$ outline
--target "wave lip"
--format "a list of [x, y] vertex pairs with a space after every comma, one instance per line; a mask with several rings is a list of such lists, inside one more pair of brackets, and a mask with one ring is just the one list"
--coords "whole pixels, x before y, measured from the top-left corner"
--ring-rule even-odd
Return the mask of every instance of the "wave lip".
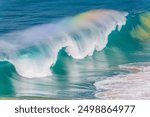
[[76, 59], [82, 59], [87, 56], [91, 56], [95, 50], [100, 51], [105, 48], [108, 41], [108, 37], [110, 33], [118, 27], [119, 31], [126, 22], [126, 17], [127, 13], [119, 11], [111, 10], [94, 10], [87, 12], [71, 17], [65, 18], [57, 22], [55, 22], [38, 26], [22, 31], [4, 35], [4, 36], [0, 37], [0, 43], [3, 43], [0, 48], [5, 56], [1, 57], [0, 58], [7, 56], [7, 60], [13, 63], [18, 73], [23, 76], [31, 78], [34, 77], [40, 77], [47, 76], [51, 74], [49, 68], [53, 66], [56, 62], [59, 51], [63, 48], [65, 48], [66, 53], [70, 56]]

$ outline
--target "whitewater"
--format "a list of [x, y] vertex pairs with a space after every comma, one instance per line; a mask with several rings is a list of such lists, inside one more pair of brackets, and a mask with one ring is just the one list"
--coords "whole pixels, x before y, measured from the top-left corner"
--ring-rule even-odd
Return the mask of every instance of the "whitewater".
[[28, 78], [44, 77], [52, 75], [50, 68], [55, 65], [60, 50], [64, 48], [67, 54], [75, 59], [83, 59], [88, 56], [92, 56], [94, 51], [100, 51], [105, 48], [108, 42], [108, 35], [117, 28], [119, 32], [122, 26], [126, 24], [126, 17], [128, 13], [126, 12], [111, 10], [93, 10], [83, 13], [79, 14], [75, 16], [65, 18], [59, 21], [32, 27], [28, 29], [3, 35], [0, 38], [0, 57], [1, 61], [8, 61], [14, 65], [17, 72], [21, 75]]

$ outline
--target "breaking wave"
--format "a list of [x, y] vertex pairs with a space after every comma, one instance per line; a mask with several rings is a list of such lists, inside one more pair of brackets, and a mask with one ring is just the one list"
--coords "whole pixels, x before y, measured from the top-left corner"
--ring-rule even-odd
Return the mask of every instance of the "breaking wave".
[[56, 63], [58, 54], [60, 50], [64, 48], [65, 52], [70, 56], [76, 59], [82, 59], [93, 54], [94, 51], [100, 51], [105, 48], [108, 41], [108, 37], [111, 32], [117, 28], [119, 31], [124, 24], [125, 26], [127, 13], [119, 11], [111, 10], [95, 10], [87, 12], [72, 17], [68, 17], [56, 22], [51, 23], [37, 26], [21, 31], [12, 33], [6, 34], [0, 37], [0, 61], [8, 61], [14, 65], [16, 69], [19, 74], [25, 77], [31, 78], [36, 77], [43, 77], [51, 75], [50, 68]]

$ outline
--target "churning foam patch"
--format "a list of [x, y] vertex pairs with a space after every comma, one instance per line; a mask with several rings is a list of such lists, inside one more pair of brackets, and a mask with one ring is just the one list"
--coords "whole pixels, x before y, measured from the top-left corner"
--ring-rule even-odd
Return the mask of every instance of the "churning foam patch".
[[106, 80], [96, 82], [94, 85], [96, 86], [97, 90], [103, 89], [106, 91], [100, 92], [100, 91], [95, 94], [96, 97], [102, 99], [138, 99], [150, 99], [150, 63], [136, 63], [132, 64], [122, 65], [119, 67], [124, 70], [130, 71], [132, 73], [125, 75], [119, 75], [107, 78]]
[[87, 12], [71, 17], [65, 18], [59, 21], [48, 24], [32, 27], [26, 30], [12, 33], [4, 35], [0, 37], [0, 45], [1, 43], [0, 50], [1, 50], [0, 54], [0, 58], [6, 59], [14, 65], [18, 73], [23, 76], [31, 78], [36, 77], [43, 77], [47, 76], [51, 74], [49, 68], [53, 66], [56, 62], [59, 51], [63, 48], [65, 48], [66, 53], [70, 56], [76, 59], [82, 59], [87, 56], [91, 56], [95, 50], [100, 51], [105, 48], [108, 41], [108, 37], [111, 32], [117, 28], [120, 30], [122, 26], [126, 24], [126, 17], [127, 13], [119, 11], [111, 10], [95, 10]]

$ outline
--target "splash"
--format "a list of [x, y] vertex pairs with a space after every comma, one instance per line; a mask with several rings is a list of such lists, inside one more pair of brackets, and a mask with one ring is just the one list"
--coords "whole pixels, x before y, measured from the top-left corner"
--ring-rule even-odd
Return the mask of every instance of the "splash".
[[56, 63], [58, 54], [61, 49], [65, 48], [66, 53], [70, 56], [76, 59], [82, 59], [87, 56], [91, 56], [95, 50], [100, 51], [105, 47], [108, 41], [108, 37], [110, 33], [118, 27], [119, 31], [124, 24], [125, 26], [127, 13], [118, 11], [110, 10], [95, 10], [86, 12], [73, 17], [64, 18], [60, 21], [33, 27], [29, 29], [4, 35], [0, 39], [0, 59], [8, 61], [12, 63], [15, 67], [18, 73], [23, 76], [30, 78], [37, 77], [43, 77], [51, 75], [50, 68]]

